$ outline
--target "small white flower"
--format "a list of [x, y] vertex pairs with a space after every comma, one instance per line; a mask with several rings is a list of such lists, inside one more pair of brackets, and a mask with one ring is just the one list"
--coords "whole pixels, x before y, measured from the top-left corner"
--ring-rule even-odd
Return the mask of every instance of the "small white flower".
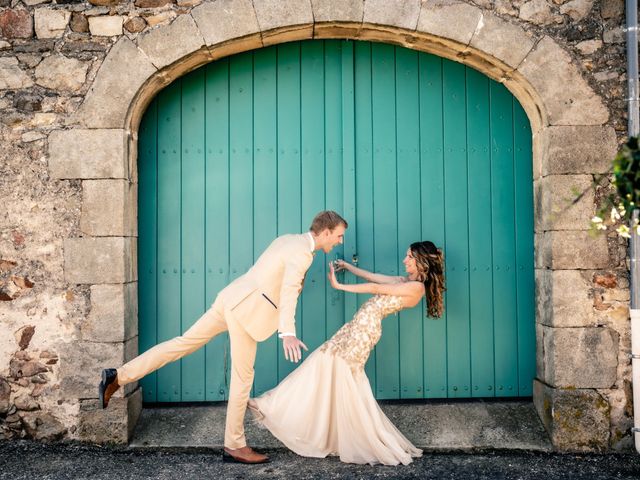
[[622, 237], [626, 238], [630, 238], [630, 230], [628, 226], [626, 225], [620, 225], [616, 230], [617, 233]]
[[624, 217], [626, 214], [626, 210], [623, 204], [619, 204], [618, 206], [619, 214]]
[[621, 218], [621, 217], [616, 208], [614, 206], [611, 210], [611, 215], [610, 213], [611, 221], [614, 222], [615, 222]]
[[596, 224], [604, 222], [602, 218], [598, 216], [594, 216], [591, 220], [592, 223], [596, 223]]

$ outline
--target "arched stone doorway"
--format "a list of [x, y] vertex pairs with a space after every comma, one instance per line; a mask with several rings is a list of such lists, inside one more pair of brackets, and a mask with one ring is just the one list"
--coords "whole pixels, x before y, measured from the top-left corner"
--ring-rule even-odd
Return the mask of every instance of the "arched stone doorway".
[[[609, 111], [572, 64], [569, 55], [550, 38], [533, 39], [521, 28], [463, 2], [439, 2], [339, 1], [286, 2], [233, 0], [207, 3], [140, 37], [136, 43], [123, 36], [111, 49], [83, 103], [67, 130], [54, 131], [49, 137], [50, 171], [53, 178], [79, 178], [84, 180], [83, 218], [88, 236], [65, 240], [65, 276], [70, 282], [109, 286], [117, 291], [122, 305], [122, 324], [113, 327], [121, 332], [136, 330], [136, 235], [137, 133], [141, 116], [152, 97], [172, 80], [211, 60], [272, 44], [314, 38], [359, 39], [391, 43], [434, 54], [469, 65], [505, 85], [517, 97], [529, 117], [533, 133], [533, 167], [536, 227], [537, 337], [537, 378], [534, 399], [553, 440], [564, 428], [550, 416], [551, 408], [561, 411], [567, 397], [574, 396], [593, 418], [602, 415], [597, 388], [609, 388], [616, 380], [615, 364], [607, 360], [586, 369], [568, 368], [587, 355], [605, 355], [611, 348], [613, 334], [574, 312], [589, 299], [580, 270], [600, 268], [588, 255], [580, 256], [573, 252], [589, 252], [594, 241], [588, 238], [586, 222], [594, 205], [590, 193], [561, 216], [553, 215], [564, 208], [566, 193], [572, 187], [583, 189], [590, 185], [591, 175], [606, 171], [605, 157], [615, 146], [615, 133], [605, 125]], [[120, 404], [121, 420], [132, 428], [141, 399], [132, 386]], [[116, 365], [135, 354], [137, 338], [115, 341], [106, 354]], [[108, 190], [111, 209], [99, 201]], [[576, 295], [565, 299], [568, 284]], [[585, 351], [587, 342], [597, 351]], [[89, 159], [83, 155], [86, 151], [95, 152]], [[100, 302], [98, 294], [91, 301]]]

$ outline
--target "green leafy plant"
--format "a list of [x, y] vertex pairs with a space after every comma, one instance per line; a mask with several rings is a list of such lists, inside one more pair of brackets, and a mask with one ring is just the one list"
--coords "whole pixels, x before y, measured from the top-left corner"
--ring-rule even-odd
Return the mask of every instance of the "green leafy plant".
[[[635, 229], [640, 235], [640, 226], [637, 219], [633, 220], [632, 215], [634, 210], [640, 206], [640, 151], [638, 143], [638, 137], [631, 137], [622, 147], [612, 162], [612, 185], [615, 190], [604, 198], [601, 207], [598, 211], [596, 216], [592, 218], [592, 228], [596, 230], [606, 230], [613, 227], [619, 235], [626, 238], [630, 237], [631, 229]], [[597, 180], [596, 185], [600, 183]]]

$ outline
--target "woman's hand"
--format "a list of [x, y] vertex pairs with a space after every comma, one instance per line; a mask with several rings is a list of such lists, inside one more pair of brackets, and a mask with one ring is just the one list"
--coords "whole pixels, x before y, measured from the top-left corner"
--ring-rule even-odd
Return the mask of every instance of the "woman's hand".
[[334, 267], [334, 263], [330, 261], [329, 265], [329, 269], [328, 278], [332, 287], [336, 289], [340, 290], [342, 286], [338, 281], [336, 277], [336, 271]]
[[345, 270], [350, 271], [349, 267], [351, 265], [350, 264], [341, 259], [336, 259], [333, 263], [336, 272], [339, 272]]

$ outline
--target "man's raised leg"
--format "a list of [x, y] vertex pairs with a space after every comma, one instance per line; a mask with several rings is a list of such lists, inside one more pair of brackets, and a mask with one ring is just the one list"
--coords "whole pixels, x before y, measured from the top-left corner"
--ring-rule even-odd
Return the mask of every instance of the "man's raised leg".
[[182, 335], [159, 344], [148, 350], [117, 369], [107, 369], [102, 372], [102, 380], [99, 387], [99, 394], [102, 401], [103, 408], [106, 408], [111, 397], [119, 387], [135, 381], [171, 362], [183, 357], [197, 350], [218, 334], [227, 330], [222, 302], [217, 298], [213, 305]]

